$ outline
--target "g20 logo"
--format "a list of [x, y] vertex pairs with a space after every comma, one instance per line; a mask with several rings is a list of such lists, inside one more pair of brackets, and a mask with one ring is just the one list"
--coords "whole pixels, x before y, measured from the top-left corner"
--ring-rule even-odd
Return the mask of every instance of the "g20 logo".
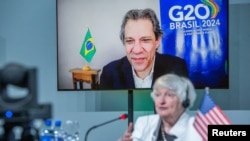
[[[197, 18], [202, 20], [206, 19], [210, 17], [210, 10], [208, 6], [204, 4], [197, 4], [196, 6], [190, 5], [186, 5], [183, 7], [179, 5], [172, 6], [169, 11], [169, 17], [171, 20], [176, 22], [183, 21], [195, 20]], [[201, 13], [200, 11], [205, 11]]]

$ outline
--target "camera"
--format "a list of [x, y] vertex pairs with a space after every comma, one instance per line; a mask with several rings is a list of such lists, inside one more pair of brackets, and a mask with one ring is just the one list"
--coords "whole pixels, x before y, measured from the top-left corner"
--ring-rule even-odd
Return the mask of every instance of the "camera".
[[22, 127], [21, 141], [32, 141], [39, 140], [39, 133], [37, 129], [31, 124], [34, 120], [39, 119], [45, 120], [52, 117], [52, 104], [39, 104], [37, 98], [37, 68], [29, 68], [17, 63], [9, 63], [0, 69], [0, 118], [3, 122], [2, 129], [3, 133], [0, 137], [0, 141], [12, 141], [15, 139], [15, 135], [13, 131], [15, 127]]

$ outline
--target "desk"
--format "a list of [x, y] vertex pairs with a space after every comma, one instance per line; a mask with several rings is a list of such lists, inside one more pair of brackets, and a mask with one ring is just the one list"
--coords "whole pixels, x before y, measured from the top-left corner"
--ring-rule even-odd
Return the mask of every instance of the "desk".
[[98, 76], [99, 76], [100, 69], [83, 70], [82, 68], [75, 68], [68, 70], [72, 73], [73, 85], [74, 89], [77, 89], [77, 83], [78, 81], [80, 85], [80, 89], [83, 89], [83, 83], [85, 82], [91, 84], [91, 89], [97, 89], [99, 84]]

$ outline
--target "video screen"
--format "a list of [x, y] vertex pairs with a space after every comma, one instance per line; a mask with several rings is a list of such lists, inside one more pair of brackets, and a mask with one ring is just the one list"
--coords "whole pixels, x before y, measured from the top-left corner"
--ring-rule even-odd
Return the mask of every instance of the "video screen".
[[[170, 1], [161, 0], [157, 1], [147, 0], [129, 0], [125, 1], [109, 0], [105, 1], [93, 0], [89, 1], [85, 0], [77, 0], [73, 1], [65, 0], [57, 0], [57, 85], [59, 91], [84, 90], [105, 90], [150, 89], [155, 79], [165, 73], [174, 73], [186, 76], [190, 78], [197, 89], [203, 89], [206, 87], [217, 89], [228, 89], [229, 82], [228, 61], [228, 0], [203, 1], [199, 0], [186, 1], [182, 0]], [[131, 23], [138, 27], [128, 28], [128, 23], [122, 28], [125, 14], [132, 9], [150, 9], [154, 11], [158, 20], [162, 32], [159, 36], [151, 36], [146, 33], [150, 29], [156, 35], [155, 30], [150, 28], [138, 25], [137, 22]], [[147, 65], [147, 56], [151, 60], [150, 69], [142, 68]], [[149, 44], [154, 47], [156, 53], [151, 53], [147, 46]], [[134, 57], [136, 53], [139, 57]], [[146, 70], [146, 73], [142, 72]]]

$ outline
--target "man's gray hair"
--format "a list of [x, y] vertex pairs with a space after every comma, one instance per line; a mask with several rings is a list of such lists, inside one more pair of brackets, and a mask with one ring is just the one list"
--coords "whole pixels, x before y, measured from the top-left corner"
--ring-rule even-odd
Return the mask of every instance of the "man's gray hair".
[[154, 35], [155, 33], [155, 37], [157, 40], [159, 36], [160, 37], [163, 33], [162, 29], [160, 27], [159, 21], [155, 13], [152, 9], [148, 8], [144, 9], [133, 9], [128, 11], [125, 15], [121, 26], [120, 34], [120, 38], [122, 41], [124, 45], [125, 31], [125, 27], [129, 19], [130, 20], [147, 19], [151, 21], [153, 25]]

